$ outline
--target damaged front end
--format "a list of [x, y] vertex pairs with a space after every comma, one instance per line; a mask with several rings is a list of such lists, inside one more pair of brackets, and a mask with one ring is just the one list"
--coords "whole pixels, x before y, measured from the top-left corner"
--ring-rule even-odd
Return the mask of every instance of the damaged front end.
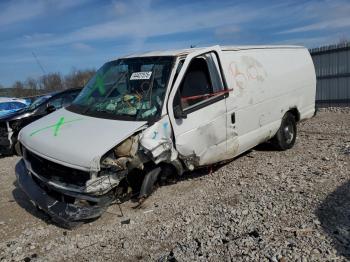
[[183, 167], [173, 146], [170, 131], [163, 120], [140, 132], [131, 136], [109, 151], [100, 159], [100, 171], [84, 171], [62, 165], [44, 158], [22, 146], [23, 159], [17, 165], [16, 170], [17, 180], [20, 187], [36, 205], [50, 215], [52, 220], [65, 227], [72, 227], [84, 221], [97, 218], [113, 203], [118, 203], [134, 197], [142, 199], [148, 196], [152, 191], [155, 184], [161, 177], [165, 178], [170, 175], [182, 175]]

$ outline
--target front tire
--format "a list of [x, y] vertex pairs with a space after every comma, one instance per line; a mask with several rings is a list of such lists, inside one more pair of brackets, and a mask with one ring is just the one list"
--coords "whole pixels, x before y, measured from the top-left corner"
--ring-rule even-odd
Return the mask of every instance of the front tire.
[[281, 125], [275, 136], [273, 137], [272, 142], [279, 150], [286, 150], [291, 148], [294, 146], [297, 134], [297, 129], [295, 117], [291, 113], [287, 112], [283, 117], [282, 120]]

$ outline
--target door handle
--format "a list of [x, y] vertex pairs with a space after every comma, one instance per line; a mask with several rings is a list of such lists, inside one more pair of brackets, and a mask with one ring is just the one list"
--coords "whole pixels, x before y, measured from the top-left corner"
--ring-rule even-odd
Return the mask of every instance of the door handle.
[[231, 116], [231, 123], [234, 124], [235, 124], [236, 119], [235, 118], [235, 113], [232, 113]]

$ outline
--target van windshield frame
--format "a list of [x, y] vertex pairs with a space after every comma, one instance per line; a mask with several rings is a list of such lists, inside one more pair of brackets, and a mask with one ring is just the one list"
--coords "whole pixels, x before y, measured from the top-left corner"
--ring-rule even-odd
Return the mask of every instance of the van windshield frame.
[[89, 81], [67, 110], [80, 114], [100, 118], [131, 121], [155, 121], [160, 118], [164, 105], [164, 101], [172, 71], [176, 60], [176, 56], [156, 56], [154, 57], [146, 57], [124, 58], [108, 62], [103, 65]]

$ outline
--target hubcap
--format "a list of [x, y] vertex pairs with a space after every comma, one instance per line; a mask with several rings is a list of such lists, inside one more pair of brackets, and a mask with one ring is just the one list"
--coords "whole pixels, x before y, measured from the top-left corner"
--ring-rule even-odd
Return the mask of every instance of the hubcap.
[[293, 141], [294, 135], [294, 129], [291, 123], [289, 123], [285, 126], [284, 130], [284, 134], [286, 141], [287, 144], [289, 144]]

